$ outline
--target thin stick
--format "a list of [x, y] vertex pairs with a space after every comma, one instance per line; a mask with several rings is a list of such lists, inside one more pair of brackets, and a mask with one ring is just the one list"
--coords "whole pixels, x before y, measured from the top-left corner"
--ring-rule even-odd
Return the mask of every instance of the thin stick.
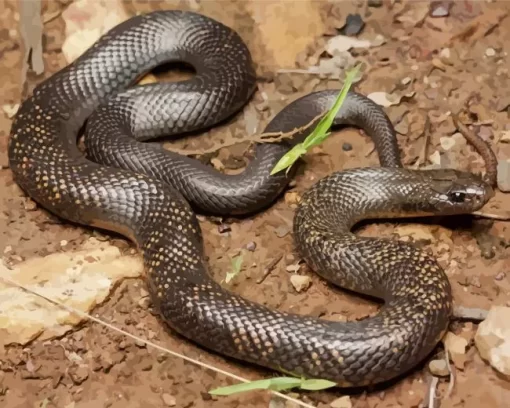
[[280, 260], [282, 259], [283, 255], [280, 255], [274, 259], [264, 268], [264, 271], [262, 277], [261, 277], [257, 280], [257, 284], [259, 284], [263, 282], [267, 277], [274, 269]]
[[428, 393], [425, 403], [425, 407], [430, 408], [434, 408], [435, 406], [436, 395], [436, 391], [439, 380], [439, 378], [435, 376], [432, 376], [429, 384]]
[[[212, 371], [245, 383], [250, 382], [249, 380], [211, 365], [186, 356], [158, 345], [148, 340], [141, 338], [102, 320], [58, 301], [50, 298], [40, 293], [28, 288], [14, 280], [5, 276], [0, 276], [0, 279], [9, 284], [41, 298], [72, 313], [79, 315], [80, 317], [89, 319], [112, 330], [138, 341], [139, 341], [158, 350], [187, 361]], [[280, 397], [306, 408], [317, 408], [300, 400], [299, 400], [275, 391], [269, 390], [269, 392]]]

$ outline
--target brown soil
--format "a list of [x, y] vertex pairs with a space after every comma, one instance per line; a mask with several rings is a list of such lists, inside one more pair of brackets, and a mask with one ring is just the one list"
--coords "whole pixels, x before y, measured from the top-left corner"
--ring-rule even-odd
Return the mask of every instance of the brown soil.
[[[306, 66], [317, 61], [325, 41], [323, 34], [336, 34], [349, 12], [360, 12], [366, 24], [365, 33], [383, 34], [387, 40], [383, 46], [353, 52], [357, 59], [367, 62], [370, 70], [356, 90], [366, 94], [377, 91], [416, 93], [386, 110], [398, 129], [405, 165], [414, 165], [426, 146], [426, 160], [438, 151], [449, 166], [482, 172], [484, 163], [469, 145], [459, 142], [447, 152], [439, 141], [455, 132], [451, 118], [442, 115], [466, 105], [475, 131], [484, 135], [500, 159], [510, 159], [510, 143], [499, 142], [499, 135], [508, 128], [508, 58], [505, 45], [510, 38], [508, 18], [499, 24], [497, 18], [510, 10], [508, 3], [463, 1], [455, 2], [447, 18], [420, 17], [424, 2], [385, 2], [381, 8], [356, 7], [357, 2], [333, 6], [326, 2], [302, 2], [318, 12], [320, 24], [309, 29], [308, 44], [290, 42], [279, 35], [286, 27], [305, 36], [309, 13], [293, 13], [290, 17], [280, 4], [253, 2], [202, 2], [197, 9], [235, 27], [250, 45], [262, 77], [260, 88], [270, 99], [266, 110], [260, 109], [262, 98], [260, 91], [247, 108], [257, 113], [260, 132], [267, 120], [289, 101], [315, 89], [339, 86], [339, 82], [301, 74], [276, 74], [277, 68], [295, 68], [285, 55], [291, 55]], [[4, 407], [169, 407], [173, 396], [177, 407], [289, 407], [264, 391], [226, 397], [211, 397], [206, 391], [233, 382], [224, 376], [144, 346], [95, 323], [86, 323], [61, 338], [5, 347], [0, 353], [0, 404]], [[298, 264], [290, 232], [294, 207], [289, 194], [262, 213], [249, 218], [221, 220], [230, 228], [219, 227], [217, 219], [200, 218], [212, 273], [219, 282], [231, 267], [231, 257], [243, 251], [243, 270], [226, 286], [247, 298], [283, 310], [340, 320], [358, 319], [376, 311], [378, 305], [327, 285], [302, 263], [297, 273], [311, 276], [312, 286], [298, 294], [290, 282], [289, 266]], [[450, 276], [456, 305], [488, 309], [493, 304], [510, 305], [510, 227], [502, 221], [490, 222], [463, 217], [431, 222], [366, 225], [361, 231], [364, 235], [419, 238], [417, 244], [432, 251]], [[66, 248], [78, 248], [91, 235], [106, 237], [92, 230], [71, 226], [33, 205], [13, 182], [7, 159], [6, 149], [11, 120], [5, 111], [0, 114], [0, 249], [9, 264], [63, 250], [59, 242], [68, 241]], [[272, 373], [209, 353], [163, 327], [146, 302], [140, 301], [143, 280], [125, 280], [112, 293], [110, 299], [94, 310], [94, 316], [170, 349], [247, 378], [269, 377]], [[510, 383], [500, 378], [480, 357], [472, 340], [478, 326], [468, 322], [453, 322], [450, 330], [470, 340], [463, 369], [458, 369], [453, 395], [440, 403], [442, 407], [506, 407], [510, 392]], [[378, 165], [377, 155], [372, 150], [372, 143], [358, 130], [347, 129], [337, 133], [308, 155], [291, 191], [300, 193], [331, 171], [359, 166]], [[20, 82], [23, 53], [17, 26], [17, 2], [5, 0], [0, 6], [1, 33], [0, 66], [2, 105], [17, 104], [24, 96]], [[404, 378], [373, 390], [349, 391], [353, 407], [419, 407], [423, 402], [431, 376], [425, 362]], [[65, 21], [58, 14], [44, 25], [44, 75], [28, 74], [29, 88], [67, 64], [60, 48], [64, 40]], [[232, 173], [242, 166], [246, 143], [218, 151], [217, 157]], [[338, 390], [292, 394], [320, 408], [344, 394]], [[207, 140], [226, 132], [232, 135], [245, 133], [247, 118], [241, 115], [207, 134]], [[175, 2], [131, 1], [127, 6], [128, 11], [176, 7]], [[69, 1], [43, 2], [44, 15], [60, 11]], [[498, 192], [493, 207], [508, 209], [510, 198]], [[272, 272], [259, 284], [264, 268], [279, 256], [283, 256]], [[439, 51], [449, 45], [451, 54], [446, 63], [441, 62]], [[267, 6], [282, 17], [269, 21], [260, 14], [269, 13]], [[125, 249], [132, 244], [115, 236], [116, 244]], [[449, 383], [442, 378], [438, 389], [443, 395]], [[412, 79], [408, 85], [401, 85], [405, 77]], [[256, 36], [263, 31], [265, 44]], [[427, 116], [431, 120], [428, 131], [425, 126]], [[180, 8], [192, 7], [181, 1]], [[200, 145], [200, 137], [191, 143]]]

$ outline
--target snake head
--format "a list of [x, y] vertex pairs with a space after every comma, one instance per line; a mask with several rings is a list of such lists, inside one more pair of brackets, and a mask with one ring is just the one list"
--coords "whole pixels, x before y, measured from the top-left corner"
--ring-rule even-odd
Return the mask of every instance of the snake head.
[[493, 188], [478, 175], [472, 173], [449, 169], [427, 170], [426, 175], [430, 180], [430, 188], [433, 194], [430, 195], [430, 203], [436, 212], [447, 215], [471, 213], [480, 209], [493, 197], [495, 193]]

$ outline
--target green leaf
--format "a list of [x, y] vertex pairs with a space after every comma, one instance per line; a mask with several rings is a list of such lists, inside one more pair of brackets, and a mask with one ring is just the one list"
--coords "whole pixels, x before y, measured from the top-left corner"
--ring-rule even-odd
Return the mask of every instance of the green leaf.
[[302, 382], [300, 388], [306, 390], [310, 390], [314, 391], [317, 390], [321, 390], [333, 387], [337, 385], [336, 383], [328, 380], [318, 379], [305, 379], [307, 380], [302, 380]]
[[270, 174], [273, 175], [285, 169], [290, 167], [299, 157], [308, 151], [303, 147], [303, 143], [297, 144], [288, 152], [280, 159], [273, 169]]
[[288, 171], [293, 164], [312, 147], [321, 143], [330, 135], [329, 131], [334, 119], [343, 103], [353, 82], [359, 79], [359, 64], [347, 73], [345, 81], [339, 94], [332, 107], [324, 117], [322, 118], [314, 129], [303, 142], [296, 145], [280, 159], [273, 169], [270, 174], [273, 175], [285, 169]]
[[262, 389], [278, 391], [289, 389], [299, 386], [301, 382], [300, 378], [286, 377], [279, 377], [275, 378], [254, 381], [246, 383], [241, 383], [229, 386], [217, 388], [209, 391], [209, 394], [214, 395], [224, 395], [222, 396], [231, 395], [237, 393], [250, 391], [258, 389]]
[[243, 255], [241, 254], [231, 259], [232, 270], [226, 274], [225, 282], [228, 283], [236, 276], [238, 275], [241, 270], [243, 259]]

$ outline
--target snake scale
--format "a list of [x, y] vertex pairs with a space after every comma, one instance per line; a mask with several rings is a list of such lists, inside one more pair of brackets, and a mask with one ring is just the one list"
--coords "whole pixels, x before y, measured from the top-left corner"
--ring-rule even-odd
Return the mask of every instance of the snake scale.
[[[30, 97], [22, 103], [12, 123], [8, 152], [15, 182], [42, 207], [68, 221], [121, 233], [135, 242], [143, 256], [149, 290], [154, 303], [166, 323], [177, 332], [208, 349], [230, 357], [298, 375], [329, 379], [344, 387], [374, 384], [393, 378], [413, 368], [431, 352], [447, 329], [452, 307], [451, 287], [443, 270], [428, 254], [404, 242], [356, 236], [350, 229], [359, 221], [367, 218], [466, 213], [479, 209], [491, 197], [492, 189], [477, 176], [454, 170], [410, 170], [402, 168], [394, 129], [384, 112], [366, 97], [350, 92], [334, 123], [361, 126], [376, 144], [382, 167], [350, 169], [327, 176], [304, 193], [295, 215], [293, 234], [297, 250], [319, 275], [344, 288], [385, 300], [378, 314], [360, 321], [339, 322], [277, 311], [235, 295], [214, 281], [208, 273], [201, 232], [194, 208], [224, 214], [255, 212], [275, 200], [290, 180], [283, 172], [270, 177], [269, 172], [289, 147], [282, 143], [257, 145], [251, 162], [242, 174], [228, 177], [195, 160], [167, 152], [157, 145], [142, 142], [164, 135], [176, 135], [211, 127], [239, 111], [255, 91], [256, 78], [250, 53], [238, 34], [223, 24], [197, 13], [167, 10], [136, 16], [111, 29], [78, 59], [37, 86]], [[332, 105], [338, 89], [311, 93], [291, 103], [272, 119], [265, 131], [288, 131], [305, 124]], [[168, 61], [182, 61], [193, 66], [197, 74], [185, 81], [133, 86], [136, 80], [157, 66]], [[88, 156], [77, 147], [77, 138], [85, 123]]]

